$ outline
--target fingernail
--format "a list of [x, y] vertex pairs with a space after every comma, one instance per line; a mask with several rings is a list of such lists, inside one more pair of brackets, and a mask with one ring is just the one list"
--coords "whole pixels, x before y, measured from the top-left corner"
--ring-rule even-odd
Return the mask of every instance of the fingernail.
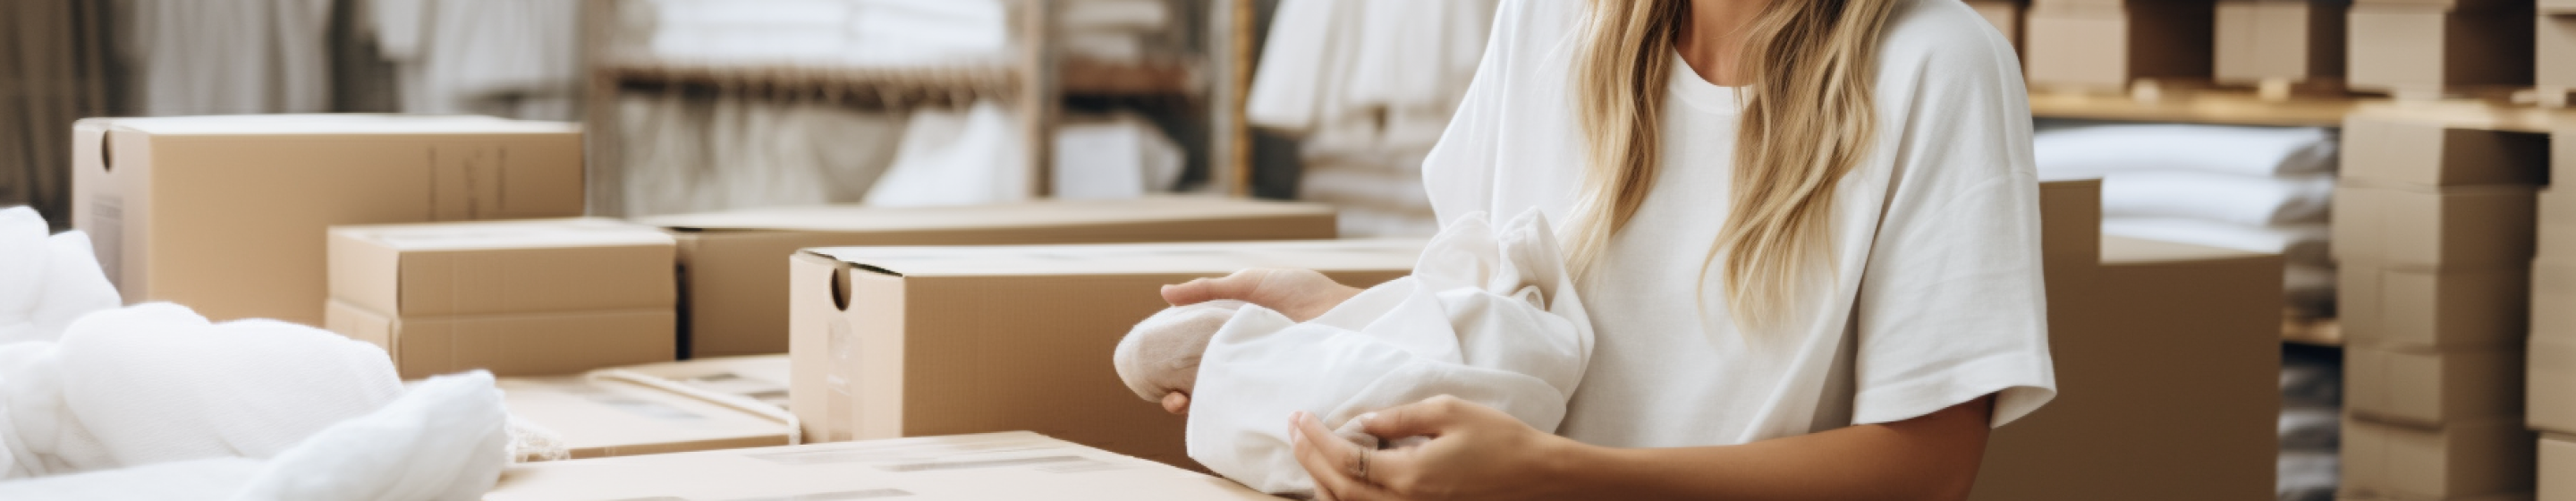
[[1370, 421], [1377, 417], [1377, 413], [1372, 412], [1359, 415], [1356, 419], [1362, 421]]

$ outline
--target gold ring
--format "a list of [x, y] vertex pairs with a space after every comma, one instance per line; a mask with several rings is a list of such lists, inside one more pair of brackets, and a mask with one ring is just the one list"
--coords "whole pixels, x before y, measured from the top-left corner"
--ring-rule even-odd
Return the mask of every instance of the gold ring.
[[1358, 449], [1355, 463], [1352, 469], [1352, 473], [1355, 478], [1363, 481], [1367, 481], [1369, 476], [1370, 455], [1370, 451], [1365, 448]]

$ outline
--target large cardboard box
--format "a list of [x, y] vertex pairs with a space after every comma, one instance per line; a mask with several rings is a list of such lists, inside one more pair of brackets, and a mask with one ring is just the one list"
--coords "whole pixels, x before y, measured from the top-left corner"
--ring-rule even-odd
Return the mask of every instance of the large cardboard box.
[[2344, 489], [2366, 496], [2387, 499], [2446, 499], [2530, 493], [2534, 488], [2536, 434], [2524, 429], [2519, 418], [2448, 424], [2437, 428], [2421, 428], [2375, 422], [2365, 419], [2349, 418], [2344, 421], [2341, 445]]
[[1263, 267], [1315, 269], [1355, 287], [1371, 286], [1410, 273], [1423, 240], [1336, 240], [1326, 241], [970, 247], [861, 247], [808, 249], [792, 258], [792, 405], [810, 441], [837, 441], [1029, 429], [1082, 444], [1177, 465], [1193, 465], [1183, 449], [1183, 420], [1139, 399], [1123, 385], [1106, 358], [1132, 324], [1167, 306], [1157, 292], [1162, 285]]
[[328, 248], [330, 290], [333, 298], [373, 311], [403, 317], [653, 308], [671, 308], [676, 302], [674, 239], [657, 228], [598, 218], [340, 226], [330, 229]]
[[2211, 0], [2163, 0], [2122, 5], [2035, 3], [2025, 19], [2023, 52], [2027, 77], [2034, 87], [2048, 87], [2121, 90], [2138, 79], [2209, 77], [2212, 67], [2214, 8]]
[[2526, 185], [2499, 185], [2434, 188], [2388, 184], [2369, 184], [2348, 179], [2335, 190], [2332, 252], [2340, 262], [2368, 262], [2395, 269], [2418, 270], [2484, 270], [2520, 268], [2535, 257], [2536, 189]]
[[402, 378], [413, 379], [479, 368], [500, 376], [534, 376], [574, 374], [593, 369], [673, 360], [675, 313], [667, 307], [645, 309], [416, 317], [393, 317], [340, 301], [329, 301], [323, 325], [328, 330], [385, 347]]
[[2553, 88], [2563, 91], [2576, 85], [2576, 14], [2537, 16], [2535, 30], [2535, 85], [2545, 90]]
[[800, 248], [836, 246], [1040, 244], [1273, 240], [1333, 238], [1336, 234], [1333, 210], [1317, 204], [1198, 198], [1154, 198], [1110, 201], [1046, 201], [994, 206], [927, 208], [877, 208], [838, 206], [778, 208], [641, 218], [639, 222], [670, 228], [679, 241], [686, 326], [681, 351], [693, 357], [774, 354], [788, 350], [786, 258]]
[[2349, 0], [2220, 0], [2216, 6], [2214, 80], [2225, 83], [2251, 84], [2267, 81], [2300, 82], [2315, 78], [2341, 79], [2345, 72], [2345, 12], [2349, 7]]
[[605, 372], [588, 375], [535, 378], [501, 378], [497, 382], [512, 417], [560, 435], [572, 459], [791, 445], [797, 431], [785, 409], [734, 395], [704, 391], [674, 381], [625, 373]]
[[2434, 5], [2410, 5], [2363, 2], [2354, 4], [2348, 17], [2348, 86], [2357, 90], [2393, 93], [2402, 96], [2432, 97], [2459, 86], [2526, 86], [2532, 82], [2534, 49], [2532, 10], [2524, 9], [2459, 9]]
[[2346, 344], [2344, 405], [2353, 415], [2377, 421], [2414, 426], [2437, 426], [2447, 423], [2485, 421], [2524, 415], [2523, 369], [2525, 354], [2519, 350], [2470, 350], [2448, 351], [2410, 349], [2360, 342]]
[[2540, 260], [2559, 260], [2565, 262], [2576, 262], [2576, 193], [2552, 189], [2541, 189], [2536, 196], [2536, 221], [2535, 252]]
[[2537, 0], [2537, 11], [2543, 15], [2576, 15], [2576, 0]]
[[2278, 450], [2281, 259], [2272, 255], [2137, 239], [2103, 238], [2097, 265], [2051, 265], [2047, 270], [2050, 341], [2060, 393], [2047, 407], [1992, 433], [1972, 500], [2070, 500], [2265, 499], [2272, 495]]
[[2524, 268], [2437, 271], [2392, 268], [2369, 261], [2347, 260], [2338, 268], [2338, 299], [2341, 329], [2348, 340], [2416, 350], [2499, 350], [2519, 347], [2528, 330], [2531, 272]]
[[515, 121], [483, 117], [425, 117], [377, 115], [248, 116], [86, 119], [74, 124], [73, 226], [90, 233], [104, 270], [129, 302], [168, 301], [184, 304], [215, 321], [264, 316], [304, 324], [321, 324], [326, 291], [324, 230], [331, 225], [580, 216], [584, 208], [580, 128], [566, 123]]
[[2346, 117], [2342, 133], [2341, 178], [2383, 185], [2448, 186], [2511, 184], [2533, 185], [2544, 184], [2550, 169], [2550, 137], [2540, 134], [2450, 126], [2428, 117], [2369, 114], [2354, 114]]
[[2026, 8], [2025, 3], [2019, 0], [1968, 0], [1966, 3], [1983, 17], [1999, 31], [2009, 43], [2018, 49], [2022, 44], [2022, 16]]
[[849, 500], [882, 498], [929, 501], [967, 501], [1051, 499], [1077, 501], [1175, 501], [1278, 500], [1229, 481], [1028, 432], [932, 437], [519, 464], [504, 470], [497, 486], [482, 498], [488, 501], [709, 500]]
[[2537, 339], [2548, 339], [2576, 343], [2576, 260], [2546, 258], [2535, 261], [2531, 271], [2529, 329], [2530, 336]]
[[2565, 435], [2542, 435], [2538, 445], [2538, 481], [2536, 501], [2576, 501], [2576, 439]]
[[2534, 337], [2528, 347], [2528, 366], [2525, 397], [2527, 408], [2526, 423], [2534, 430], [2557, 433], [2576, 433], [2576, 338], [2554, 339]]

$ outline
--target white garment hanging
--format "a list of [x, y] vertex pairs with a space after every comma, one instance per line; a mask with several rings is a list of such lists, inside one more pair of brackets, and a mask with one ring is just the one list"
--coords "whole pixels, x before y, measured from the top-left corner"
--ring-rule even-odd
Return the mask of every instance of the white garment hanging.
[[332, 0], [131, 0], [118, 6], [129, 10], [132, 29], [119, 53], [134, 69], [145, 116], [328, 112], [330, 93], [327, 35]]
[[411, 113], [448, 114], [473, 113], [526, 119], [573, 120], [580, 75], [580, 2], [508, 0], [371, 0], [369, 17], [379, 45], [387, 58], [395, 63], [403, 111]]
[[998, 104], [988, 100], [975, 103], [963, 111], [915, 111], [891, 167], [871, 188], [864, 202], [869, 205], [895, 207], [993, 204], [1029, 200], [1031, 175], [1012, 117]]
[[1328, 427], [1343, 427], [1358, 415], [1446, 394], [1498, 409], [1540, 430], [1554, 430], [1565, 415], [1567, 401], [1581, 381], [1593, 347], [1592, 323], [1544, 215], [1531, 209], [1496, 229], [1482, 213], [1460, 217], [1429, 242], [1410, 276], [1370, 288], [1313, 320], [1299, 324], [1266, 307], [1243, 306], [1218, 330], [1201, 358], [1187, 426], [1188, 455], [1213, 471], [1267, 493], [1311, 492], [1314, 483], [1296, 461], [1283, 419], [1295, 410], [1316, 414]]

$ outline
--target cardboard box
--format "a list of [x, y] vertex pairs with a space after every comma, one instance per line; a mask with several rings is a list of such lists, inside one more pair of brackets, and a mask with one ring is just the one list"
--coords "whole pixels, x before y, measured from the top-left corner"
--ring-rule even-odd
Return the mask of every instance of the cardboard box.
[[2047, 407], [1992, 433], [1972, 500], [2070, 500], [2268, 499], [2273, 493], [2278, 447], [2281, 293], [2281, 257], [2274, 255], [2116, 237], [2103, 238], [2097, 264], [2049, 267], [2046, 279], [2050, 342], [2060, 394]]
[[2576, 15], [2576, 0], [2537, 0], [2537, 11], [2544, 15]]
[[403, 317], [656, 308], [673, 308], [676, 302], [674, 239], [656, 228], [607, 219], [566, 219], [344, 226], [333, 227], [329, 233], [328, 256], [331, 297], [358, 307]]
[[2090, 267], [2099, 262], [2102, 255], [2101, 220], [2101, 179], [2073, 179], [2041, 181], [2040, 199], [2043, 257], [2049, 266], [2058, 266], [2060, 262]]
[[2530, 493], [2534, 487], [2536, 435], [2524, 429], [2519, 418], [2450, 424], [2436, 428], [2417, 428], [2348, 417], [2344, 423], [2342, 445], [2343, 489], [2393, 498], [2438, 499]]
[[788, 409], [790, 373], [788, 354], [709, 358], [602, 369], [594, 372], [621, 371], [672, 382], [702, 391], [736, 396], [769, 405], [781, 410]]
[[2544, 435], [2539, 439], [2537, 456], [2538, 470], [2537, 501], [2576, 501], [2576, 439], [2563, 435]]
[[2339, 262], [2368, 262], [2399, 270], [2479, 270], [2521, 268], [2535, 256], [2536, 189], [2530, 186], [2502, 185], [2437, 188], [2366, 184], [2348, 180], [2335, 190], [2332, 251]]
[[2341, 178], [2383, 185], [2449, 186], [2511, 184], [2538, 185], [2548, 181], [2551, 142], [2548, 135], [2450, 126], [2432, 118], [2389, 115], [2355, 114], [2346, 117], [2343, 130]]
[[2023, 3], [2017, 0], [1968, 0], [1966, 3], [1990, 23], [2017, 49], [2022, 46], [2022, 18], [2025, 7]]
[[2576, 433], [2576, 340], [2533, 338], [2528, 347], [2528, 366], [2525, 397], [2527, 406], [2526, 423], [2534, 430], [2558, 433]]
[[1312, 268], [1358, 288], [1409, 274], [1424, 242], [1420, 240], [1337, 240], [1329, 241], [978, 247], [867, 247], [807, 249], [792, 258], [792, 405], [810, 441], [824, 442], [1028, 429], [1079, 443], [1176, 465], [1192, 465], [1182, 444], [1184, 420], [1132, 395], [1104, 358], [1134, 323], [1167, 306], [1158, 295], [1161, 286], [1258, 267]]
[[995, 206], [928, 208], [872, 208], [853, 206], [794, 207], [641, 218], [639, 222], [670, 228], [679, 239], [684, 307], [688, 319], [681, 350], [690, 357], [773, 354], [788, 351], [786, 258], [800, 248], [865, 245], [965, 245], [1280, 240], [1336, 237], [1333, 209], [1316, 204], [1197, 198], [1157, 198], [1113, 201], [1047, 201]]
[[2122, 90], [2138, 79], [2210, 77], [2212, 67], [2214, 8], [2210, 0], [2176, 0], [2128, 3], [2124, 6], [2040, 3], [2032, 6], [2025, 20], [2023, 52], [2027, 77], [2033, 86]]
[[2533, 80], [2533, 13], [2527, 9], [2460, 10], [2434, 5], [2404, 5], [2363, 2], [2354, 4], [2348, 19], [2348, 85], [2351, 89], [2431, 98], [2458, 86], [2528, 86]]
[[673, 360], [675, 313], [669, 308], [605, 311], [561, 312], [427, 317], [394, 317], [339, 301], [330, 301], [323, 325], [326, 329], [385, 347], [402, 378], [408, 380], [478, 368], [486, 369], [499, 376], [536, 376], [573, 374], [599, 368]]
[[2548, 259], [2534, 261], [2530, 277], [2529, 334], [2531, 338], [2557, 340], [2563, 342], [2576, 343], [2576, 261]]
[[306, 324], [320, 324], [326, 292], [324, 229], [332, 225], [580, 216], [584, 210], [581, 135], [578, 125], [488, 118], [373, 115], [242, 116], [86, 119], [74, 124], [73, 226], [90, 233], [106, 274], [129, 302], [168, 301], [184, 304], [215, 321], [265, 317]]
[[2300, 82], [2315, 78], [2341, 79], [2345, 72], [2345, 15], [2350, 3], [2345, 0], [2222, 0], [2216, 5], [2215, 24], [2214, 80], [2225, 83], [2253, 84], [2269, 80]]
[[2563, 14], [2537, 16], [2535, 28], [2535, 62], [2534, 75], [2535, 85], [2543, 89], [2555, 88], [2560, 89], [2576, 88], [2576, 15]]
[[2545, 188], [2538, 191], [2536, 198], [2536, 254], [2540, 260], [2560, 260], [2576, 262], [2576, 194]]
[[2457, 422], [2474, 422], [2522, 416], [2524, 411], [2523, 370], [2525, 354], [2520, 350], [2478, 350], [2446, 351], [2407, 349], [2369, 343], [2346, 344], [2344, 405], [2353, 415], [2382, 422], [2428, 427]]
[[696, 390], [668, 380], [633, 377], [627, 374], [532, 378], [500, 378], [496, 384], [503, 392], [511, 416], [559, 434], [573, 459], [792, 445], [795, 428], [786, 410], [737, 396]]
[[2338, 268], [2340, 324], [2346, 339], [2357, 342], [2376, 343], [2396, 349], [2425, 350], [2504, 350], [2519, 347], [2529, 330], [2531, 272], [2524, 268], [2442, 271], [2393, 269], [2366, 261], [2347, 261]]
[[2533, 4], [2528, 0], [2353, 0], [2354, 4], [2428, 7], [2475, 11], [2494, 11], [2512, 9], [2526, 9]]
[[1278, 500], [1230, 481], [1026, 432], [931, 437], [519, 464], [508, 468], [484, 501], [590, 501], [616, 499], [652, 500], [845, 500], [887, 498], [949, 501], [1026, 499], [1164, 501]]

